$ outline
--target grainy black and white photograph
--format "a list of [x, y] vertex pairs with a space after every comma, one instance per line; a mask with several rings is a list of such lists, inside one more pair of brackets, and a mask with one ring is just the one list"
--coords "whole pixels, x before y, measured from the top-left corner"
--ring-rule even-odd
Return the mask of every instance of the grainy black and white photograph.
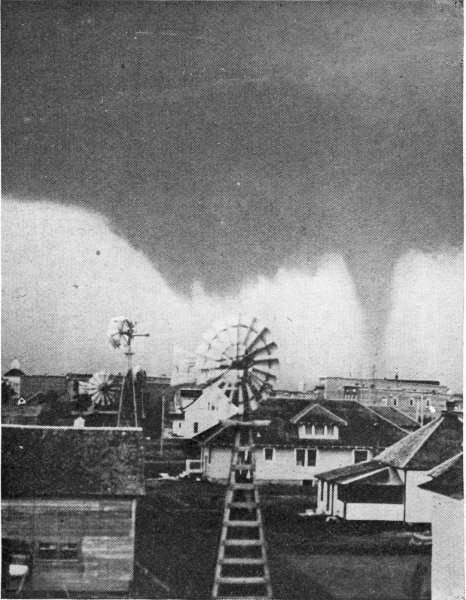
[[2, 5], [2, 379], [1, 598], [225, 600], [464, 600], [463, 383], [463, 2], [458, 0], [190, 1], [3, 0]]

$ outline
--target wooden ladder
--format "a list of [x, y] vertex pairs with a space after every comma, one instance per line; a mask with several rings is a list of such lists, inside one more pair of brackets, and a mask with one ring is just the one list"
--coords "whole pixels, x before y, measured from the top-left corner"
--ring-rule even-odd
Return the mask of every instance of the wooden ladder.
[[228, 488], [226, 493], [221, 534], [212, 595], [213, 600], [271, 600], [272, 591], [266, 553], [266, 546], [259, 500], [259, 493], [254, 479], [255, 469], [254, 450], [252, 430], [254, 423], [241, 422], [237, 429], [231, 463]]

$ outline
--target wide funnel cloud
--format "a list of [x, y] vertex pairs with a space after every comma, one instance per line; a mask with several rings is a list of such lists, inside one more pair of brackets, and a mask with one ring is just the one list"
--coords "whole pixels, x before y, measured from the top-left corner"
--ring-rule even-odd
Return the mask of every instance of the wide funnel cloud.
[[425, 251], [462, 244], [461, 77], [462, 23], [454, 7], [414, 3], [264, 3], [126, 4], [75, 6], [71, 8], [4, 2], [4, 27], [3, 188], [17, 198], [44, 198], [89, 208], [109, 217], [112, 228], [145, 254], [175, 290], [188, 295], [195, 280], [210, 294], [229, 295], [263, 276], [274, 277], [281, 268], [314, 267], [323, 255], [342, 254], [349, 268], [365, 313], [368, 336], [375, 354], [385, 326], [392, 271], [400, 256], [411, 249]]

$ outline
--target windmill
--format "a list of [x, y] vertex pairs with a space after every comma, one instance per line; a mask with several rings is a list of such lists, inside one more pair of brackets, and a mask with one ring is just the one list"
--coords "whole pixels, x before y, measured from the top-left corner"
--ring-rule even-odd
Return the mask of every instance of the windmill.
[[212, 594], [213, 600], [224, 598], [272, 599], [272, 591], [266, 553], [266, 547], [259, 500], [259, 492], [254, 480], [255, 465], [253, 432], [255, 428], [267, 426], [271, 421], [255, 420], [252, 413], [256, 410], [260, 401], [271, 388], [276, 379], [274, 371], [279, 362], [275, 355], [277, 347], [268, 328], [261, 326], [257, 318], [239, 317], [215, 322], [203, 336], [203, 340], [196, 351], [197, 359], [198, 383], [205, 386], [219, 386], [237, 410], [238, 418], [223, 421], [224, 425], [232, 427], [235, 432], [228, 486], [225, 499], [223, 519]]
[[114, 377], [103, 371], [95, 373], [84, 385], [84, 389], [91, 398], [93, 407], [102, 407], [106, 408], [112, 406], [116, 399], [119, 387], [115, 381]]
[[134, 420], [134, 425], [138, 427], [138, 415], [136, 393], [134, 379], [132, 360], [134, 353], [132, 350], [132, 340], [136, 337], [149, 337], [150, 334], [142, 334], [136, 333], [136, 323], [124, 317], [116, 317], [110, 320], [107, 332], [108, 339], [113, 348], [119, 348], [122, 346], [126, 348], [125, 354], [127, 358], [127, 372], [123, 379], [121, 387], [118, 413], [117, 426], [120, 426], [122, 421], [124, 408], [124, 399], [128, 397], [132, 397]]
[[[111, 410], [118, 396], [119, 386], [113, 376], [103, 371], [99, 371], [91, 376], [88, 381], [75, 381], [77, 386], [76, 389], [78, 411], [72, 413], [81, 418], [100, 413], [101, 414], [110, 415], [117, 414], [117, 411]], [[90, 398], [90, 406], [86, 401], [86, 407], [82, 406], [80, 400], [82, 393]]]

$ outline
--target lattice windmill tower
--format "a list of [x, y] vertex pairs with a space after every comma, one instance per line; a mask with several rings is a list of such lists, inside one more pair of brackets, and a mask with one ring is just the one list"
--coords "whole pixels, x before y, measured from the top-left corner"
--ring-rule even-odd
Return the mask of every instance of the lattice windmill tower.
[[254, 429], [269, 425], [270, 421], [254, 420], [253, 413], [276, 379], [275, 369], [279, 365], [276, 356], [277, 345], [271, 339], [271, 334], [268, 328], [260, 325], [258, 319], [239, 316], [222, 321], [216, 321], [203, 337], [203, 341], [196, 350], [197, 358], [198, 383], [205, 386], [216, 386], [224, 391], [229, 400], [237, 409], [238, 417], [222, 422], [235, 429], [235, 439], [232, 453], [228, 487], [226, 493], [222, 525], [212, 593], [213, 600], [227, 599], [245, 600], [272, 599], [272, 590], [267, 558], [265, 537], [259, 500], [259, 493], [255, 480]]

